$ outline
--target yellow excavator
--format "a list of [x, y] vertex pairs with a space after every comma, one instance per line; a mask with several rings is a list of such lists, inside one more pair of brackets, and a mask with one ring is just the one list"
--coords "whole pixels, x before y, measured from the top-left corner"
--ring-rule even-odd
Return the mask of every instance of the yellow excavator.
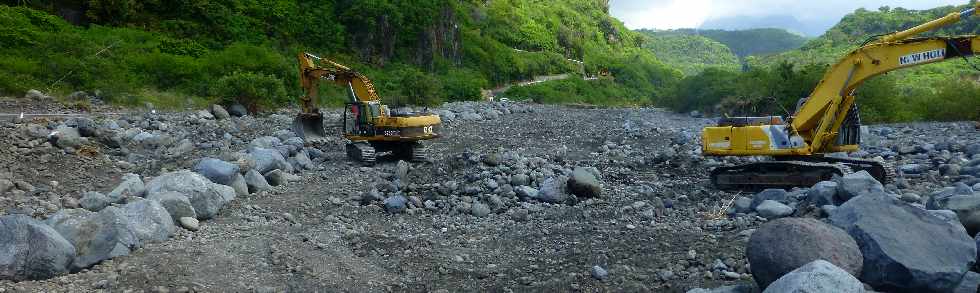
[[702, 151], [705, 156], [770, 156], [772, 160], [716, 168], [711, 171], [711, 180], [719, 189], [757, 190], [765, 188], [807, 187], [824, 180], [856, 171], [865, 170], [882, 183], [893, 182], [895, 173], [891, 166], [881, 161], [827, 156], [832, 153], [857, 151], [860, 143], [860, 119], [855, 102], [855, 90], [870, 78], [895, 70], [960, 58], [969, 62], [968, 57], [980, 52], [980, 36], [935, 37], [913, 38], [917, 35], [956, 23], [977, 13], [980, 7], [978, 3], [973, 7], [906, 30], [881, 36], [854, 50], [828, 69], [823, 78], [808, 98], [802, 100], [794, 115], [786, 119], [778, 116], [721, 118], [717, 125], [704, 128], [702, 135]]
[[[358, 72], [338, 63], [307, 53], [298, 53], [301, 85], [306, 94], [300, 99], [301, 111], [293, 123], [293, 131], [307, 142], [322, 140], [326, 134], [323, 124], [323, 116], [316, 105], [320, 81], [327, 80], [345, 88], [349, 99], [346, 103], [342, 122], [343, 136], [350, 141], [346, 145], [347, 156], [368, 165], [375, 163], [377, 155], [386, 152], [390, 152], [397, 157], [414, 161], [427, 161], [427, 148], [421, 141], [438, 138], [441, 128], [441, 119], [437, 114], [394, 110], [383, 104], [370, 79]], [[326, 66], [317, 65], [318, 60]]]

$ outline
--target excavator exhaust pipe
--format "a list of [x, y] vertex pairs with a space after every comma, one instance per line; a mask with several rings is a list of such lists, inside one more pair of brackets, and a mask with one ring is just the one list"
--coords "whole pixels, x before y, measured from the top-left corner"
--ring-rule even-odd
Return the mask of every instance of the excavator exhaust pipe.
[[326, 133], [323, 124], [323, 116], [318, 114], [299, 114], [293, 121], [292, 129], [299, 137], [308, 142], [322, 139], [326, 137]]

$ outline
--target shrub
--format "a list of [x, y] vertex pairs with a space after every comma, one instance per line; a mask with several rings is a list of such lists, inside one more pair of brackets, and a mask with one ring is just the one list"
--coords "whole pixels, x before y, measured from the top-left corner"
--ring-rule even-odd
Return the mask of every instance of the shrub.
[[210, 92], [214, 96], [219, 97], [224, 103], [228, 104], [237, 102], [247, 106], [250, 110], [255, 111], [259, 109], [279, 105], [287, 101], [287, 94], [285, 89], [281, 80], [273, 76], [259, 73], [247, 72], [236, 72], [218, 79], [212, 86]]
[[488, 81], [476, 72], [465, 70], [453, 70], [444, 76], [443, 89], [447, 100], [452, 101], [472, 101], [479, 100], [482, 96], [481, 90], [489, 87]]

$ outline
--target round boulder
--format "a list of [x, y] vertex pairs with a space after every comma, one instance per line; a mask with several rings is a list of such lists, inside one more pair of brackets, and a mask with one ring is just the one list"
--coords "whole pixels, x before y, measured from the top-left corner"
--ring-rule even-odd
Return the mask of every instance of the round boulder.
[[760, 288], [765, 288], [771, 283], [788, 273], [806, 264], [819, 259], [827, 260], [851, 274], [856, 276], [861, 274], [863, 262], [862, 254], [855, 240], [843, 230], [814, 219], [806, 218], [782, 218], [767, 223], [753, 233], [748, 243], [746, 250], [747, 257], [752, 269], [752, 273]]

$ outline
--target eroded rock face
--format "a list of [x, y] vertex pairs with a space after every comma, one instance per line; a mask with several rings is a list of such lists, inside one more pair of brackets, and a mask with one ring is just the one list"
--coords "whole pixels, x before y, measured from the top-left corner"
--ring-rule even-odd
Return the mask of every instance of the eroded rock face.
[[0, 279], [17, 281], [46, 279], [66, 273], [76, 254], [75, 247], [51, 227], [26, 215], [10, 215], [0, 217], [0, 257]]
[[860, 276], [861, 280], [879, 290], [890, 291], [925, 292], [942, 292], [952, 290], [964, 275], [975, 263], [977, 250], [975, 242], [965, 232], [964, 228], [956, 223], [939, 218], [925, 210], [911, 206], [882, 193], [871, 193], [854, 198], [837, 209], [829, 218], [832, 224], [848, 232], [858, 244], [863, 255], [865, 268], [876, 268], [863, 270]]
[[746, 249], [746, 254], [752, 269], [752, 273], [760, 288], [764, 288], [786, 274], [808, 263], [822, 259], [834, 264], [848, 273], [856, 276], [862, 274], [863, 260], [861, 252], [855, 240], [843, 230], [814, 219], [806, 218], [784, 218], [769, 222], [761, 227], [752, 234]]

